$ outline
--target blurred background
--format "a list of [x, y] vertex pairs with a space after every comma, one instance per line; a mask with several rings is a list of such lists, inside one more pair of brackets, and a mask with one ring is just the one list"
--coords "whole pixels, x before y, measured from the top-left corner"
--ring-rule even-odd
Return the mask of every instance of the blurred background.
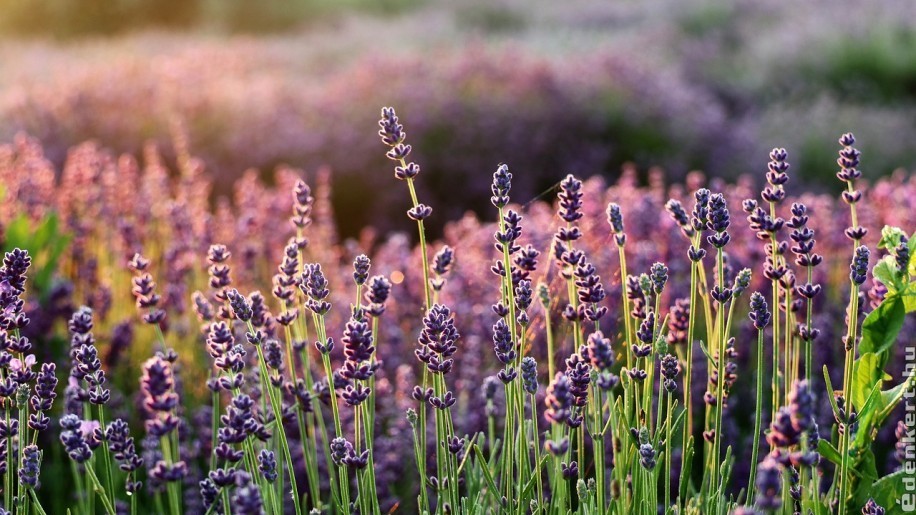
[[61, 166], [71, 146], [92, 138], [113, 151], [140, 154], [145, 143], [153, 140], [171, 161], [185, 144], [225, 186], [253, 167], [269, 182], [276, 166], [285, 163], [311, 171], [326, 165], [332, 172], [334, 206], [343, 235], [353, 235], [370, 220], [382, 230], [401, 224], [406, 205], [375, 131], [380, 106], [396, 106], [424, 172], [421, 196], [438, 211], [433, 221], [439, 223], [487, 206], [489, 177], [502, 161], [515, 173], [514, 199], [534, 199], [567, 174], [618, 176], [624, 163], [633, 162], [641, 172], [660, 166], [670, 182], [695, 169], [730, 179], [746, 172], [762, 176], [770, 147], [785, 146], [790, 152], [794, 180], [816, 191], [835, 190], [841, 185], [833, 177], [838, 134], [854, 130], [868, 179], [916, 166], [916, 2], [901, 0], [852, 1], [698, 0], [597, 1], [491, 0], [0, 0], [0, 140], [8, 141], [21, 132], [39, 140], [49, 160]]

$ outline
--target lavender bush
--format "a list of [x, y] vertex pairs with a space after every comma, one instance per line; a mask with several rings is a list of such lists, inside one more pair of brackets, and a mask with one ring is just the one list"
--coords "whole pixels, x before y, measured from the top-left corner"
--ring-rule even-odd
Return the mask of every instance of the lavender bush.
[[23, 136], [0, 148], [5, 257], [0, 272], [0, 377], [3, 510], [18, 513], [389, 513], [876, 513], [893, 510], [906, 473], [900, 455], [900, 404], [916, 378], [903, 375], [898, 334], [915, 329], [916, 180], [899, 175], [866, 185], [859, 170], [862, 158], [851, 133], [840, 137], [837, 177], [845, 189], [840, 198], [793, 191], [789, 153], [774, 148], [760, 174], [730, 184], [694, 173], [672, 186], [654, 169], [643, 187], [630, 167], [616, 185], [568, 176], [556, 182], [557, 202], [513, 203], [516, 178], [508, 165], [496, 165], [489, 187], [490, 223], [470, 215], [446, 225], [442, 242], [430, 240], [427, 230], [437, 211], [424, 201], [422, 161], [394, 108], [382, 109], [379, 136], [405, 200], [401, 203], [417, 239], [366, 229], [357, 240], [339, 240], [331, 210], [329, 177], [282, 167], [269, 187], [252, 171], [235, 184], [233, 198], [207, 203], [213, 184], [199, 159], [184, 154], [171, 171], [151, 145], [141, 161], [87, 143], [71, 150], [60, 177], [38, 143]]

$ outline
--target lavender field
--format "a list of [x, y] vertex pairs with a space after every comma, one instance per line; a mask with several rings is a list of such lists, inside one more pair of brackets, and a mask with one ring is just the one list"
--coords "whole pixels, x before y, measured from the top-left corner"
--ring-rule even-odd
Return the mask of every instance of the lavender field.
[[[916, 154], [903, 136], [915, 129], [913, 6], [888, 0], [858, 18], [831, 2], [813, 2], [793, 12], [772, 2], [608, 4], [577, 1], [566, 7], [515, 2], [340, 4], [314, 0], [299, 14], [268, 1], [254, 17], [238, 3], [189, 2], [164, 20], [142, 10], [94, 11], [81, 19], [61, 3], [48, 2], [45, 28], [30, 24], [31, 11], [12, 2], [0, 32], [0, 144], [0, 514], [697, 514], [897, 514], [916, 510], [916, 338]], [[855, 49], [835, 38], [837, 32], [858, 38]]]

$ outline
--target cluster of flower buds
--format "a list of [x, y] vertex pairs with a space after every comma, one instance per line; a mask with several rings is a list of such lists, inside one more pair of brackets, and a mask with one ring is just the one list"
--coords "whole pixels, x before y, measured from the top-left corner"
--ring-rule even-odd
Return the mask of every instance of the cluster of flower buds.
[[30, 322], [24, 312], [24, 302], [20, 296], [25, 292], [26, 274], [31, 264], [31, 258], [28, 251], [16, 248], [5, 254], [0, 271], [0, 329], [11, 331], [24, 328]]
[[436, 274], [436, 277], [430, 279], [430, 286], [436, 291], [441, 291], [446, 282], [446, 277], [451, 270], [454, 263], [454, 249], [447, 245], [443, 245], [441, 249], [434, 255], [432, 271]]
[[[130, 436], [128, 424], [124, 421], [120, 419], [116, 419], [109, 424], [105, 429], [105, 439], [108, 443], [108, 447], [121, 470], [129, 474], [131, 474], [143, 466], [144, 461], [137, 453], [134, 439]], [[129, 475], [125, 487], [128, 492], [137, 492], [141, 485], [141, 481], [137, 481], [130, 479], [135, 476]]]
[[619, 382], [619, 378], [611, 372], [615, 362], [613, 347], [610, 339], [605, 337], [601, 331], [596, 331], [588, 337], [585, 350], [592, 367], [597, 373], [596, 383], [599, 388], [606, 391], [615, 388]]
[[671, 218], [680, 229], [683, 235], [689, 239], [690, 239], [694, 236], [695, 232], [689, 215], [688, 215], [681, 202], [675, 199], [669, 199], [665, 206], [666, 211], [668, 212]]
[[[157, 438], [166, 437], [170, 433], [177, 430], [180, 422], [176, 412], [180, 400], [174, 390], [175, 384], [171, 361], [164, 356], [157, 355], [146, 361], [143, 365], [143, 374], [141, 378], [141, 391], [143, 402], [143, 406], [148, 415], [146, 422], [147, 434]], [[150, 476], [157, 481], [162, 482], [181, 481], [187, 474], [187, 465], [183, 460], [174, 461], [169, 457], [164, 457], [155, 463], [150, 471]]]
[[779, 409], [767, 435], [767, 440], [774, 449], [770, 454], [770, 458], [785, 466], [804, 467], [810, 467], [818, 462], [819, 456], [815, 450], [818, 442], [817, 426], [814, 417], [816, 410], [816, 399], [807, 382], [803, 380], [795, 383], [789, 394], [789, 404]]
[[132, 292], [135, 297], [137, 308], [143, 312], [142, 318], [145, 323], [153, 325], [159, 325], [165, 320], [166, 312], [162, 309], [158, 307], [161, 297], [155, 292], [156, 284], [148, 270], [151, 262], [138, 253], [133, 256], [128, 265], [135, 273]]
[[581, 252], [575, 251], [573, 245], [584, 235], [575, 223], [583, 216], [581, 211], [582, 203], [582, 183], [572, 175], [568, 175], [560, 184], [558, 215], [560, 219], [566, 222], [566, 226], [560, 226], [553, 239], [553, 256], [559, 267], [564, 278], [569, 278], [573, 275], [571, 267], [577, 266], [582, 256]]
[[336, 464], [351, 467], [357, 469], [365, 468], [368, 463], [369, 451], [365, 450], [358, 454], [351, 443], [342, 437], [338, 437], [333, 439], [330, 445], [331, 455], [332, 461]]
[[626, 235], [624, 231], [624, 223], [621, 208], [617, 203], [609, 203], [606, 209], [607, 220], [616, 243], [621, 247], [625, 245], [626, 241]]
[[[861, 191], [855, 189], [855, 181], [860, 178], [862, 174], [858, 167], [861, 154], [853, 145], [855, 144], [855, 136], [851, 133], [845, 133], [840, 137], [839, 142], [843, 148], [839, 151], [839, 156], [836, 163], [841, 167], [836, 175], [838, 179], [844, 182], [847, 188], [842, 194], [843, 200], [852, 207], [861, 200], [862, 195]], [[845, 232], [846, 236], [857, 243], [867, 235], [867, 228], [860, 226], [849, 226]]]
[[341, 376], [352, 382], [346, 386], [343, 396], [346, 403], [351, 406], [358, 406], [369, 397], [370, 392], [369, 387], [360, 383], [373, 377], [378, 367], [378, 363], [371, 363], [375, 351], [371, 329], [361, 309], [357, 308], [354, 311], [352, 319], [347, 323], [341, 340], [344, 346], [345, 362], [340, 372]]

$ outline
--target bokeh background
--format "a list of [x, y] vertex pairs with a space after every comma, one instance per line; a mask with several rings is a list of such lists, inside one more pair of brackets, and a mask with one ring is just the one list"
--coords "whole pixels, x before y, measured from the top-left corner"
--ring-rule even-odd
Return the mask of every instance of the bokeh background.
[[400, 190], [372, 134], [380, 105], [396, 105], [425, 171], [422, 196], [437, 209], [439, 223], [486, 207], [489, 176], [499, 162], [509, 163], [516, 176], [515, 197], [534, 199], [566, 174], [618, 176], [622, 163], [635, 162], [640, 170], [662, 166], [668, 180], [676, 181], [695, 168], [726, 179], [764, 170], [768, 150], [776, 145], [789, 148], [794, 178], [814, 190], [834, 190], [841, 185], [833, 179], [837, 134], [853, 129], [864, 156], [866, 178], [875, 178], [916, 163], [916, 3], [907, 0], [782, 2], [773, 0], [651, 0], [645, 1], [441, 0], [0, 0], [0, 140], [8, 141], [21, 131], [39, 140], [48, 158], [60, 168], [70, 147], [91, 138], [115, 152], [141, 153], [144, 143], [155, 140], [167, 160], [175, 160], [177, 140], [203, 160], [226, 194], [232, 181], [253, 167], [269, 182], [275, 167], [283, 162], [309, 171], [327, 165], [332, 171], [334, 206], [343, 235], [353, 235], [370, 220], [383, 231], [387, 220], [401, 220]]
[[[670, 265], [672, 277], [665, 306], [690, 293], [684, 241], [663, 208], [669, 197], [691, 206], [690, 192], [703, 185], [725, 193], [738, 228], [729, 249], [729, 272], [762, 264], [763, 247], [744, 226], [740, 200], [757, 196], [772, 147], [787, 147], [792, 165], [789, 200], [808, 203], [821, 252], [829, 257], [817, 278], [827, 289], [816, 311], [823, 342], [839, 342], [848, 287], [849, 242], [842, 233], [848, 211], [837, 199], [842, 183], [835, 179], [838, 135], [853, 130], [862, 158], [865, 197], [859, 211], [874, 250], [883, 224], [916, 227], [916, 144], [916, 2], [909, 0], [813, 0], [791, 3], [773, 0], [564, 0], [0, 0], [0, 185], [5, 188], [0, 214], [7, 245], [28, 240], [36, 251], [34, 290], [28, 309], [39, 361], [65, 362], [65, 322], [76, 305], [92, 305], [116, 397], [115, 409], [129, 419], [139, 364], [153, 353], [152, 329], [138, 324], [125, 261], [138, 250], [152, 257], [169, 315], [167, 336], [182, 355], [183, 395], [191, 427], [209, 431], [204, 376], [210, 369], [189, 299], [193, 290], [207, 290], [204, 257], [210, 243], [226, 243], [233, 252], [233, 284], [245, 292], [268, 291], [288, 237], [293, 182], [305, 176], [316, 198], [307, 259], [324, 264], [333, 291], [332, 334], [340, 334], [352, 295], [351, 262], [360, 251], [372, 255], [373, 272], [390, 276], [395, 285], [382, 333], [380, 396], [393, 399], [378, 411], [385, 503], [410, 514], [415, 493], [403, 412], [409, 406], [421, 296], [406, 192], [375, 133], [381, 105], [395, 105], [421, 167], [419, 198], [436, 209], [429, 223], [435, 250], [451, 244], [459, 256], [442, 298], [455, 308], [464, 337], [455, 384], [460, 397], [456, 419], [468, 432], [484, 428], [478, 385], [497, 368], [489, 344], [493, 319], [491, 176], [499, 163], [508, 163], [513, 174], [512, 201], [525, 206], [525, 240], [546, 251], [555, 228], [556, 184], [569, 172], [587, 180], [583, 249], [605, 277], [612, 314], [621, 289], [603, 210], [611, 200], [626, 207], [631, 271], [643, 272], [656, 260]], [[73, 490], [67, 482], [61, 446], [49, 443], [43, 490], [49, 513], [62, 513]], [[734, 391], [735, 414], [726, 428], [735, 448], [749, 449], [753, 386]], [[880, 471], [893, 470], [894, 427], [887, 425], [876, 446]], [[817, 356], [840, 384], [843, 360], [840, 345], [822, 345]], [[197, 467], [188, 478], [188, 505], [199, 501], [194, 484], [203, 472]], [[751, 352], [741, 351], [742, 384], [750, 384]], [[188, 459], [200, 461], [210, 450], [189, 444]], [[869, 310], [884, 294], [869, 281]], [[209, 442], [209, 435], [186, 433], [183, 442]], [[754, 340], [744, 316], [739, 341]], [[821, 420], [830, 420], [829, 405], [821, 402]], [[543, 254], [543, 278], [551, 260]]]

